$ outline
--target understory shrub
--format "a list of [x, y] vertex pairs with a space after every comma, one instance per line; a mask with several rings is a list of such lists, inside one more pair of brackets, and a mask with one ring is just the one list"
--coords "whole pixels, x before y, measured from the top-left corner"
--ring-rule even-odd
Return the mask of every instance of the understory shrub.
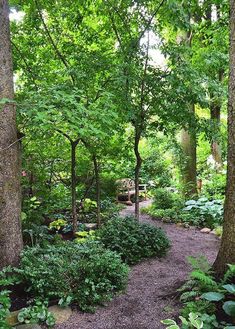
[[183, 202], [182, 197], [178, 194], [174, 192], [170, 191], [166, 188], [159, 188], [155, 190], [154, 189], [153, 196], [154, 194], [154, 199], [153, 204], [156, 210], [157, 209], [166, 209], [179, 208], [183, 206]]
[[10, 291], [6, 290], [1, 290], [0, 293], [0, 328], [5, 329], [11, 328], [10, 327], [6, 320], [7, 317], [10, 312], [9, 310], [11, 305], [10, 296], [9, 298]]
[[221, 226], [223, 218], [223, 200], [209, 200], [204, 197], [202, 197], [197, 200], [187, 200], [184, 204], [179, 201], [178, 205], [176, 204], [171, 208], [157, 208], [155, 200], [152, 205], [141, 209], [141, 213], [146, 213], [154, 218], [177, 223], [180, 222], [188, 225], [192, 225], [200, 228], [203, 227], [208, 227], [212, 229], [216, 229]]
[[[10, 266], [6, 267], [1, 271], [0, 272], [0, 328], [3, 329], [8, 329], [13, 328], [9, 324], [7, 320], [8, 315], [10, 314], [11, 300], [10, 296], [11, 290], [10, 292], [9, 287], [14, 285], [14, 284], [18, 283], [18, 279], [17, 275], [12, 275], [12, 269]], [[11, 273], [11, 275], [8, 274]]]
[[206, 195], [210, 198], [217, 199], [223, 199], [225, 194], [226, 178], [226, 171], [224, 172], [223, 170], [223, 172], [209, 175], [209, 177], [203, 181], [203, 193]]
[[137, 222], [135, 218], [131, 217], [127, 217], [123, 218], [121, 217], [119, 218], [115, 218], [110, 220], [99, 230], [98, 235], [102, 243], [108, 248], [119, 253], [124, 261], [129, 264], [134, 264], [145, 258], [156, 256], [161, 257], [165, 255], [170, 246], [170, 243], [166, 235], [162, 229], [153, 226], [148, 224], [142, 224]]
[[95, 305], [100, 304], [111, 299], [116, 292], [121, 291], [126, 287], [128, 276], [128, 269], [127, 265], [123, 264], [119, 255], [113, 251], [104, 249], [102, 245], [96, 241], [90, 241], [83, 244], [78, 244], [71, 242], [62, 243], [59, 246], [51, 245], [45, 248], [38, 246], [31, 248], [26, 248], [22, 254], [20, 267], [17, 271], [20, 275], [22, 280], [26, 283], [28, 290], [35, 298], [56, 299], [60, 299], [64, 300], [69, 297], [71, 301], [77, 303], [82, 310], [92, 310]]
[[154, 198], [153, 202], [150, 206], [141, 209], [141, 212], [149, 215], [153, 217], [153, 218], [162, 219], [169, 221], [177, 222], [180, 221], [179, 216], [180, 213], [184, 206], [184, 201], [181, 195], [177, 193], [166, 188], [158, 188], [153, 192]]
[[[96, 223], [97, 221], [97, 205], [96, 201], [92, 201], [92, 200], [87, 198], [83, 201], [83, 205], [80, 210], [79, 215], [79, 221], [83, 223]], [[120, 210], [121, 208], [122, 210], [122, 205], [118, 204], [115, 204], [112, 199], [108, 198], [107, 198], [103, 200], [102, 199], [100, 206], [101, 214], [100, 214], [102, 223], [103, 222], [105, 222], [108, 218], [112, 217], [117, 216]]]

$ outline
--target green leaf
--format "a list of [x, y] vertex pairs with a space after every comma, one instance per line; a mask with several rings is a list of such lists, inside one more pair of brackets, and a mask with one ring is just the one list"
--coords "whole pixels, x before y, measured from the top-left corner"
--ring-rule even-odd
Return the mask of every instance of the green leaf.
[[179, 317], [182, 322], [183, 323], [181, 324], [188, 325], [188, 322], [184, 317], [180, 316]]
[[225, 284], [227, 285], [223, 285], [224, 290], [225, 289], [230, 293], [235, 294], [235, 284]]
[[198, 329], [204, 328], [203, 327], [203, 321], [201, 319], [197, 319], [195, 320], [194, 320], [191, 322], [194, 327]]
[[209, 301], [219, 301], [223, 299], [225, 297], [224, 294], [216, 292], [207, 292], [209, 293], [205, 293], [201, 295], [201, 298], [205, 299]]
[[197, 202], [194, 200], [190, 200], [186, 202], [185, 203], [186, 206], [196, 205]]
[[166, 325], [176, 325], [176, 322], [174, 320], [170, 319], [167, 319], [163, 320], [160, 322]]
[[234, 317], [235, 317], [235, 301], [228, 301], [223, 304], [223, 309], [227, 315]]

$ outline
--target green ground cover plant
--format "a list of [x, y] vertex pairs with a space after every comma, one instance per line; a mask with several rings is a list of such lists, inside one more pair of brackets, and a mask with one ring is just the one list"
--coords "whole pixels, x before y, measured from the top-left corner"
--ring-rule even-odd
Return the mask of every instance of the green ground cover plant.
[[129, 271], [127, 265], [123, 264], [119, 255], [113, 251], [103, 248], [101, 244], [95, 241], [88, 241], [87, 243], [79, 244], [72, 242], [63, 242], [59, 245], [48, 245], [45, 249], [38, 246], [31, 248], [26, 248], [22, 254], [20, 268], [16, 270], [20, 277], [22, 282], [26, 284], [28, 290], [35, 298], [56, 299], [65, 299], [71, 296], [71, 302], [78, 304], [81, 309], [85, 311], [93, 310], [96, 305], [101, 304], [109, 300], [117, 293], [125, 289]]
[[137, 222], [135, 218], [131, 217], [120, 217], [109, 220], [98, 232], [98, 236], [105, 247], [110, 249], [119, 253], [124, 261], [129, 264], [133, 264], [137, 263], [143, 259], [155, 256], [160, 257], [165, 256], [170, 246], [169, 240], [163, 230], [155, 227], [148, 224], [144, 224]]
[[50, 328], [54, 326], [55, 324], [55, 319], [53, 315], [48, 309], [48, 302], [44, 301], [36, 300], [33, 305], [31, 305], [20, 310], [19, 314], [18, 315], [18, 320], [20, 323], [31, 324], [43, 323], [47, 325]]
[[195, 226], [200, 228], [204, 227], [208, 227], [214, 229], [221, 226], [223, 217], [223, 200], [215, 199], [209, 199], [203, 196], [197, 199], [192, 199], [185, 202], [182, 197], [178, 194], [169, 191], [164, 189], [157, 189], [154, 194], [155, 196], [151, 205], [145, 208], [141, 209], [141, 212], [149, 215], [157, 219], [162, 219], [165, 221], [180, 223], [180, 222], [185, 224]]

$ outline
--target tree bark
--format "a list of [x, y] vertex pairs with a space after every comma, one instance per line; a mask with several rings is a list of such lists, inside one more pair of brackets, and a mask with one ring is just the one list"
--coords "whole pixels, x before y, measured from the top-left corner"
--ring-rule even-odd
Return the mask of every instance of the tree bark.
[[[182, 180], [184, 188], [184, 192], [187, 197], [192, 197], [196, 195], [197, 195], [197, 184], [196, 161], [196, 134], [193, 128], [191, 130], [187, 130], [183, 129], [181, 132], [181, 145], [184, 157], [182, 167]], [[192, 110], [194, 114], [194, 105], [192, 105]]]
[[101, 191], [100, 186], [100, 182], [99, 167], [97, 159], [95, 155], [93, 155], [93, 159], [95, 175], [96, 187], [96, 193], [97, 211], [97, 224], [99, 228], [101, 225], [101, 200], [100, 195]]
[[[20, 145], [17, 141], [16, 112], [14, 104], [9, 101], [0, 108], [0, 268], [9, 265], [16, 266], [19, 261], [20, 253], [23, 247], [20, 218], [21, 210], [20, 167]], [[14, 95], [12, 57], [10, 43], [9, 14], [8, 0], [0, 0], [0, 99], [5, 98], [13, 101]]]
[[[213, 135], [211, 143], [211, 151], [213, 158], [217, 165], [218, 169], [223, 165], [222, 159], [221, 148], [219, 143], [220, 125], [221, 104], [221, 100], [219, 99], [211, 103], [210, 110], [211, 118], [213, 125], [214, 128]], [[223, 76], [223, 70], [218, 71], [218, 79], [222, 84]], [[213, 94], [212, 97], [213, 99]]]
[[[190, 198], [197, 195], [197, 172], [196, 149], [197, 145], [196, 140], [196, 133], [194, 127], [188, 127], [191, 129], [186, 130], [182, 128], [181, 135], [181, 145], [184, 157], [182, 166], [181, 171], [183, 187], [184, 193], [186, 197]], [[179, 42], [182, 42], [191, 49], [192, 44], [193, 32], [190, 27], [189, 30], [184, 32], [179, 38]], [[195, 105], [191, 103], [187, 106], [189, 106], [189, 110], [195, 117]], [[189, 23], [191, 18], [192, 17], [188, 17]]]
[[78, 143], [78, 139], [77, 141], [73, 141], [69, 142], [71, 143], [71, 189], [72, 207], [72, 217], [73, 229], [73, 233], [75, 234], [77, 230], [77, 215], [76, 196], [76, 148]]
[[[219, 99], [214, 100], [214, 97], [213, 92], [210, 96], [211, 100], [210, 108], [210, 112], [211, 120], [213, 124], [213, 136], [211, 142], [211, 153], [214, 160], [217, 165], [216, 164], [217, 169], [220, 169], [222, 165], [221, 147], [220, 146], [219, 142], [218, 137], [220, 133], [220, 120], [221, 104], [221, 100]], [[212, 20], [212, 6], [211, 2], [207, 2], [207, 8], [206, 15], [207, 23], [211, 28]], [[222, 83], [223, 77], [223, 70], [220, 69], [218, 72], [218, 81]], [[220, 17], [220, 9], [218, 5], [216, 7], [217, 17], [217, 21]]]
[[214, 269], [218, 277], [222, 276], [226, 270], [228, 264], [235, 264], [235, 0], [230, 0], [230, 63], [229, 86], [228, 113], [228, 145], [227, 168], [227, 181], [225, 202], [224, 209], [224, 219], [223, 232], [220, 249], [214, 264]]
[[135, 216], [138, 221], [139, 219], [139, 177], [142, 161], [139, 150], [139, 145], [141, 133], [138, 128], [135, 128], [135, 137], [134, 150], [136, 158], [135, 175]]
[[220, 132], [220, 117], [221, 105], [219, 104], [211, 104], [210, 110], [211, 116], [211, 121], [212, 119], [214, 129], [213, 134], [214, 136], [212, 137], [211, 146], [211, 152], [212, 156], [218, 167], [218, 168], [222, 166], [222, 161], [221, 148], [218, 140], [218, 136]]

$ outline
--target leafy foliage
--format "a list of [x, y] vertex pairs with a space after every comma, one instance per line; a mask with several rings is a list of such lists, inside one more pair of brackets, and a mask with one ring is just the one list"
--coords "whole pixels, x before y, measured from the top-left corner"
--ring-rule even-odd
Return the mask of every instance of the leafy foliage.
[[11, 291], [5, 290], [1, 290], [0, 293], [0, 324], [1, 328], [6, 329], [10, 328], [10, 327], [6, 320], [7, 316], [10, 312], [9, 310], [11, 305], [11, 301], [9, 296], [10, 292]]
[[166, 210], [167, 209], [180, 208], [182, 205], [182, 198], [178, 195], [180, 194], [175, 193], [163, 188], [158, 188], [153, 192], [154, 196], [154, 200], [153, 204], [156, 209], [162, 209]]
[[165, 325], [167, 325], [166, 329], [178, 329], [183, 328], [181, 329], [195, 328], [199, 329], [203, 328], [208, 329], [214, 328], [218, 328], [218, 323], [214, 315], [211, 316], [207, 314], [201, 314], [190, 312], [188, 318], [186, 318], [181, 316], [178, 318], [182, 321], [182, 326], [180, 327], [174, 320], [170, 319], [162, 320], [161, 322]]
[[18, 320], [20, 323], [24, 323], [28, 324], [30, 323], [34, 324], [39, 323], [44, 323], [49, 327], [53, 327], [55, 323], [55, 321], [54, 317], [52, 313], [48, 311], [48, 303], [37, 300], [33, 306], [32, 305], [26, 308], [21, 309], [18, 315]]
[[124, 218], [120, 217], [121, 218], [115, 218], [110, 220], [102, 227], [98, 233], [98, 235], [102, 243], [108, 248], [119, 253], [124, 261], [130, 264], [134, 264], [145, 258], [156, 256], [161, 257], [165, 255], [170, 246], [169, 240], [168, 239], [164, 232], [160, 229], [147, 224], [141, 224], [137, 222], [135, 218], [129, 217]]
[[[11, 302], [10, 295], [11, 291], [9, 290], [9, 286], [13, 285], [13, 284], [18, 282], [18, 277], [12, 273], [13, 269], [10, 267], [5, 267], [0, 273], [0, 289], [1, 287], [0, 294], [0, 327], [3, 329], [7, 329], [11, 328], [7, 321], [7, 316], [8, 316], [10, 312]], [[11, 275], [8, 274], [10, 273]]]
[[[186, 282], [180, 290], [181, 292], [182, 290], [181, 301], [185, 304], [181, 312], [184, 317], [187, 317], [191, 312], [196, 314], [204, 321], [205, 318], [206, 324], [203, 324], [203, 328], [228, 328], [231, 326], [224, 322], [220, 323], [221, 318], [232, 323], [235, 312], [235, 304], [234, 300], [235, 290], [235, 285], [231, 281], [234, 277], [234, 266], [230, 265], [228, 270], [223, 279], [218, 282], [213, 276], [213, 272], [204, 257], [196, 258], [190, 257], [190, 262], [193, 267], [193, 270], [190, 275], [190, 280]], [[225, 316], [226, 313], [227, 319]]]
[[222, 221], [223, 211], [223, 202], [220, 200], [214, 200], [210, 201], [206, 198], [200, 198], [197, 200], [190, 200], [185, 203], [186, 207], [183, 210], [186, 212], [190, 212], [192, 215], [194, 219], [198, 224], [200, 226], [208, 227], [213, 228], [216, 226], [220, 225]]
[[111, 299], [114, 294], [124, 289], [127, 283], [128, 271], [128, 267], [122, 263], [119, 255], [109, 250], [105, 250], [101, 245], [95, 242], [91, 242], [84, 244], [78, 244], [70, 242], [66, 242], [56, 246], [51, 245], [46, 248], [42, 248], [38, 246], [25, 249], [22, 255], [21, 263], [20, 267], [17, 271], [28, 287], [28, 290], [36, 297], [50, 299], [71, 297], [73, 302], [77, 303], [82, 310], [92, 310], [96, 304], [100, 304]]

